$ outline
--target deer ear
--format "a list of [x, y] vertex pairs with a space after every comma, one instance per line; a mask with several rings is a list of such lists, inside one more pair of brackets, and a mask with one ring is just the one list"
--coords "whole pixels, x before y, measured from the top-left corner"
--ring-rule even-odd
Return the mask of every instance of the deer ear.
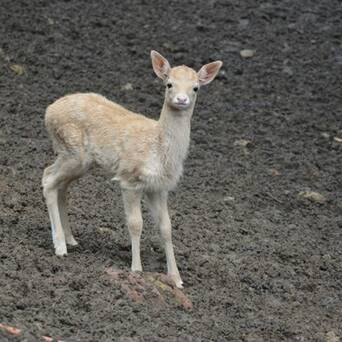
[[204, 85], [208, 84], [212, 81], [213, 81], [220, 69], [223, 63], [220, 61], [216, 61], [202, 66], [198, 73], [199, 83], [200, 85]]
[[166, 58], [165, 58], [160, 54], [156, 51], [152, 50], [151, 53], [151, 58], [154, 71], [158, 77], [164, 80], [168, 77], [171, 67], [169, 63]]

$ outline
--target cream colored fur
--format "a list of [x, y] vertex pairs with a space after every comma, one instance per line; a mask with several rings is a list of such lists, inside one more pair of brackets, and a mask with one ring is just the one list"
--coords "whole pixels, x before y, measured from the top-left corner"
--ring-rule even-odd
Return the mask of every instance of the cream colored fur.
[[91, 93], [68, 95], [58, 100], [47, 108], [45, 120], [46, 126], [58, 156], [56, 162], [45, 169], [42, 182], [51, 224], [53, 240], [56, 254], [60, 256], [68, 254], [66, 244], [73, 245], [77, 244], [71, 232], [67, 215], [66, 191], [70, 183], [84, 174], [94, 164], [99, 165], [107, 171], [111, 178], [119, 183], [122, 190], [127, 223], [132, 243], [132, 271], [142, 271], [140, 256], [140, 239], [142, 228], [141, 199], [144, 192], [156, 223], [159, 226], [166, 253], [168, 272], [173, 278], [177, 286], [181, 287], [182, 283], [175, 260], [171, 236], [171, 225], [167, 208], [167, 192], [175, 187], [183, 171], [183, 162], [186, 157], [190, 140], [190, 122], [193, 112], [198, 88], [214, 79], [222, 64], [218, 61], [205, 65], [198, 73], [186, 66], [171, 68], [166, 59], [153, 50], [151, 54], [153, 67], [156, 73], [166, 84], [165, 100], [159, 120], [155, 121], [139, 114], [134, 113], [100, 95]]

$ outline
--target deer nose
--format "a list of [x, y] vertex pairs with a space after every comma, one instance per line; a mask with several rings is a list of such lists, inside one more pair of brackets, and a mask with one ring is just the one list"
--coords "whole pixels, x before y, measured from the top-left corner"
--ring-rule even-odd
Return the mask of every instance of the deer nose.
[[186, 104], [188, 101], [188, 97], [185, 95], [177, 95], [176, 99], [178, 103], [182, 104]]

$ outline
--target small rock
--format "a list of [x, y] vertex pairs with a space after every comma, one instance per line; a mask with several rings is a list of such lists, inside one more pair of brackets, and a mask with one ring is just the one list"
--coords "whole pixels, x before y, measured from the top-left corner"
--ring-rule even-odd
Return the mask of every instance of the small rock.
[[291, 67], [287, 66], [285, 66], [282, 71], [284, 71], [282, 72], [288, 75], [291, 76], [293, 75], [293, 71]]
[[130, 83], [126, 83], [123, 87], [122, 85], [122, 90], [130, 91], [133, 90], [133, 85]]
[[25, 69], [22, 65], [16, 64], [11, 64], [9, 67], [10, 69], [18, 75], [20, 76], [24, 74], [25, 73]]
[[240, 51], [240, 56], [243, 58], [250, 58], [254, 56], [255, 54], [255, 50], [249, 49], [244, 49]]
[[310, 200], [310, 201], [322, 204], [326, 202], [326, 198], [324, 196], [317, 192], [311, 191], [303, 191], [299, 193], [299, 196], [306, 199]]
[[240, 140], [235, 140], [234, 142], [234, 146], [238, 146], [247, 147], [252, 145], [252, 142], [248, 140], [244, 139], [238, 139]]
[[323, 261], [328, 262], [330, 262], [332, 258], [330, 254], [326, 254], [322, 256]]
[[329, 331], [326, 335], [326, 342], [339, 342], [340, 340], [340, 338], [336, 335], [334, 331]]
[[336, 137], [333, 138], [335, 142], [342, 143], [342, 138]]
[[277, 170], [278, 169], [273, 168], [269, 169], [269, 171], [270, 175], [274, 177], [279, 176], [282, 174]]
[[102, 234], [113, 234], [113, 230], [108, 228], [100, 227], [96, 229], [98, 230], [97, 231]]
[[224, 202], [231, 202], [235, 201], [235, 198], [231, 196], [225, 196], [223, 199]]

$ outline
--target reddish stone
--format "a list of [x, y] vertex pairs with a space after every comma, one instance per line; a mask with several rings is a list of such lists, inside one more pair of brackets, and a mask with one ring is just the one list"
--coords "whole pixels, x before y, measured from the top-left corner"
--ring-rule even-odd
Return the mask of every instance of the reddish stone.
[[138, 303], [149, 302], [153, 305], [165, 305], [174, 303], [181, 306], [186, 310], [192, 310], [193, 306], [191, 301], [187, 297], [182, 290], [176, 287], [174, 282], [170, 276], [164, 274], [147, 272], [142, 274], [119, 270], [111, 268], [107, 268], [106, 273], [115, 284], [118, 285], [131, 301]]

